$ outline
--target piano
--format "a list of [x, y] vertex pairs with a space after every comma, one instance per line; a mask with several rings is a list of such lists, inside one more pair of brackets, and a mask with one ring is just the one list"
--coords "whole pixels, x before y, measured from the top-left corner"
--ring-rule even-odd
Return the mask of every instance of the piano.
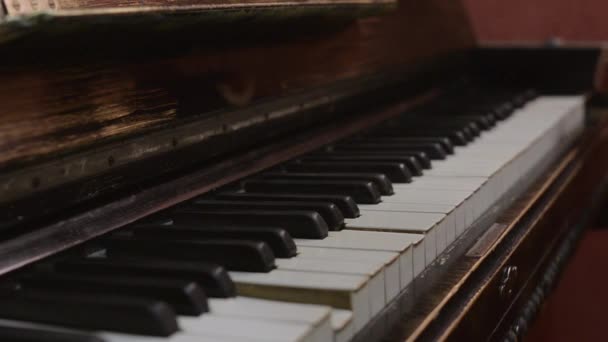
[[418, 0], [193, 1], [131, 0], [3, 0], [0, 12], [0, 209], [0, 341], [9, 342], [389, 341], [466, 340], [518, 341], [524, 337], [586, 227], [600, 213], [606, 188], [608, 137], [605, 106], [593, 86], [601, 48], [592, 46], [546, 45], [479, 45], [460, 1]]

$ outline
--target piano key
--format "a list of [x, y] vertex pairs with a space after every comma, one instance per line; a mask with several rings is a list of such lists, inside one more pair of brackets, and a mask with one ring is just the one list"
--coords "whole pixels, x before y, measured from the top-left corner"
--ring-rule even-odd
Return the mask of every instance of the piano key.
[[301, 193], [323, 195], [346, 195], [350, 196], [358, 203], [372, 204], [379, 203], [381, 199], [381, 195], [378, 189], [372, 182], [364, 181], [324, 181], [264, 180], [246, 180], [243, 185], [246, 192], [279, 193], [287, 194], [288, 193]]
[[[103, 337], [104, 341], [121, 342], [197, 342], [202, 340], [207, 341], [258, 341], [275, 340], [276, 330], [268, 328], [277, 328], [280, 332], [279, 340], [308, 341], [332, 341], [334, 333], [331, 326], [330, 315], [332, 311], [330, 307], [317, 305], [290, 303], [243, 297], [225, 299], [212, 299], [210, 303], [212, 312], [200, 318], [179, 317], [181, 332], [173, 334], [169, 337], [157, 338], [156, 337], [110, 332], [97, 332], [93, 333], [99, 338]], [[17, 322], [17, 327], [27, 327], [65, 333], [85, 335], [85, 332], [69, 330], [63, 327], [51, 326], [43, 326], [39, 324], [26, 322]], [[244, 319], [250, 322], [249, 328], [265, 329], [268, 331], [250, 337], [232, 332], [239, 324]], [[224, 325], [230, 321], [235, 324], [231, 326]], [[209, 327], [211, 325], [220, 323], [219, 327]], [[294, 333], [294, 325], [298, 331]]]
[[312, 331], [312, 333], [320, 337], [312, 340], [325, 340], [319, 336], [328, 336], [333, 337], [333, 333], [330, 320], [332, 309], [328, 306], [293, 303], [278, 301], [265, 300], [256, 298], [244, 297], [238, 297], [229, 299], [210, 299], [210, 306], [213, 316], [227, 317], [269, 321], [274, 322], [291, 322], [307, 324]]
[[[340, 230], [344, 223], [344, 218], [341, 211], [334, 203], [326, 201], [316, 201], [300, 202], [272, 201], [258, 200], [254, 201], [250, 200], [246, 201], [240, 200], [222, 200], [198, 199], [190, 203], [195, 208], [205, 210], [231, 210], [248, 209], [292, 210], [315, 211], [322, 217], [331, 230]], [[392, 187], [389, 182], [389, 186], [392, 193]]]
[[69, 326], [84, 329], [107, 330], [145, 335], [160, 336], [168, 336], [178, 330], [177, 318], [171, 308], [164, 302], [119, 296], [60, 293], [55, 291], [25, 290], [19, 290], [9, 296], [3, 296], [0, 300], [0, 318], [15, 320], [21, 320]]
[[455, 148], [449, 138], [445, 137], [389, 137], [375, 136], [373, 135], [371, 136], [358, 139], [352, 141], [359, 142], [382, 143], [415, 143], [413, 144], [427, 143], [440, 144], [443, 150], [448, 154], [453, 154]]
[[294, 239], [298, 248], [305, 247], [335, 248], [344, 249], [396, 252], [399, 254], [400, 274], [400, 291], [410, 284], [413, 278], [419, 274], [414, 271], [424, 269], [425, 264], [424, 235], [416, 234], [364, 231], [345, 230], [338, 232], [330, 232], [329, 236], [324, 240]]
[[303, 271], [320, 272], [332, 274], [347, 274], [364, 275], [369, 277], [368, 283], [371, 315], [374, 316], [380, 312], [387, 302], [385, 287], [386, 278], [384, 272], [384, 263], [380, 262], [366, 261], [358, 261], [358, 262], [334, 260], [329, 260], [309, 259], [297, 257], [297, 258], [277, 260], [277, 268], [280, 270]]
[[[387, 176], [381, 173], [367, 173], [345, 172], [340, 173], [330, 172], [309, 172], [300, 170], [300, 172], [266, 172], [258, 176], [259, 177], [265, 179], [284, 179], [288, 180], [292, 179], [299, 180], [358, 180], [370, 181], [379, 189], [382, 195], [389, 195], [393, 193], [392, 183], [387, 177]], [[306, 169], [307, 162], [299, 162], [295, 164], [301, 164], [302, 169]]]
[[475, 114], [471, 112], [465, 112], [466, 114], [457, 116], [464, 118], [476, 123], [480, 128], [484, 130], [488, 130], [494, 127], [496, 123], [496, 121], [493, 115], [481, 114]]
[[419, 273], [434, 260], [437, 255], [437, 246], [438, 234], [444, 240], [448, 229], [456, 229], [453, 227], [447, 227], [448, 224], [454, 224], [454, 221], [445, 220], [446, 215], [438, 213], [410, 212], [376, 211], [364, 212], [358, 219], [349, 219], [346, 223], [346, 229], [384, 231], [399, 233], [401, 232], [412, 233], [420, 233], [426, 235], [423, 240], [425, 253], [424, 260], [424, 266], [414, 271]]
[[474, 137], [480, 136], [481, 131], [480, 127], [473, 121], [468, 119], [464, 119], [460, 116], [446, 115], [429, 115], [428, 112], [413, 119], [413, 122], [409, 124], [415, 127], [419, 126], [424, 127], [431, 127], [452, 128], [464, 131]]
[[203, 210], [185, 207], [177, 209], [171, 213], [175, 223], [179, 225], [232, 225], [255, 226], [271, 226], [283, 228], [293, 237], [314, 238], [323, 238], [327, 235], [328, 227], [321, 215], [314, 211], [306, 210], [262, 210], [250, 209], [230, 210], [226, 209], [222, 210]]
[[404, 188], [405, 189], [400, 189], [392, 196], [383, 198], [383, 203], [414, 203], [423, 204], [446, 205], [451, 205], [464, 212], [465, 225], [468, 227], [473, 223], [476, 218], [473, 203], [466, 200], [473, 195], [474, 191], [470, 190], [426, 189], [422, 189], [414, 188], [410, 189]]
[[[229, 327], [224, 323], [240, 323], [240, 320], [229, 318], [219, 317], [211, 320], [206, 320], [186, 319], [186, 326], [196, 322], [195, 330], [181, 331], [165, 337], [160, 337], [103, 331], [90, 332], [58, 326], [29, 322], [0, 320], [0, 325], [6, 325], [12, 327], [41, 330], [58, 334], [85, 335], [92, 336], [96, 339], [90, 342], [198, 342], [202, 341], [209, 342], [252, 342], [269, 340], [267, 334], [273, 331], [249, 336], [239, 336], [233, 333], [234, 326]], [[255, 328], [259, 329], [273, 327], [278, 328], [287, 341], [331, 341], [331, 335], [324, 329], [308, 326], [308, 332], [303, 324], [291, 323], [284, 324], [279, 322], [270, 325], [266, 322], [253, 319], [247, 328], [250, 329]], [[219, 322], [223, 326], [205, 330], [206, 326]], [[293, 325], [297, 325], [300, 331], [294, 332]], [[52, 340], [52, 342], [63, 342], [67, 340]], [[29, 342], [38, 342], [41, 340], [30, 340]], [[304, 338], [288, 338], [299, 336]]]
[[392, 128], [382, 127], [383, 133], [387, 136], [394, 136], [427, 137], [448, 137], [454, 146], [464, 146], [472, 141], [472, 137], [459, 130], [452, 130], [446, 129], [425, 127], [407, 128], [402, 127]]
[[400, 290], [400, 276], [399, 253], [371, 250], [350, 249], [330, 248], [304, 247], [302, 245], [298, 250], [298, 259], [340, 260], [343, 261], [357, 262], [362, 261], [367, 262], [371, 261], [376, 262], [381, 262], [384, 264], [386, 303], [387, 305], [391, 300], [397, 296]]
[[347, 310], [333, 309], [331, 317], [331, 326], [335, 333], [334, 342], [345, 342], [350, 341], [354, 337], [355, 333], [355, 328], [353, 323], [352, 325], [352, 312]]
[[[148, 336], [103, 332], [95, 334], [103, 337], [105, 341], [128, 342], [138, 341], [145, 342], [169, 341], [182, 342], [192, 342], [201, 340], [208, 341], [263, 341], [276, 339], [290, 341], [329, 341], [334, 339], [330, 321], [331, 308], [324, 306], [288, 303], [240, 297], [225, 299], [212, 299], [211, 313], [198, 318], [192, 318], [182, 317], [178, 318], [182, 332], [161, 340]], [[266, 329], [265, 333], [259, 333], [250, 338], [246, 335], [234, 334], [234, 326], [241, 327], [240, 322], [244, 319], [250, 321], [249, 328]], [[236, 324], [229, 327], [223, 323], [231, 322]], [[192, 339], [187, 339], [183, 336], [192, 336]], [[58, 330], [54, 326], [52, 330]]]
[[461, 135], [465, 137], [469, 142], [474, 140], [479, 133], [470, 126], [458, 123], [444, 122], [440, 120], [435, 120], [431, 122], [420, 122], [406, 123], [406, 129], [410, 130], [429, 129], [435, 130], [439, 132], [444, 132], [444, 134], [448, 134], [450, 138], [455, 135]]
[[74, 275], [67, 275], [47, 273], [29, 275], [19, 278], [18, 282], [22, 288], [47, 291], [66, 291], [73, 293], [106, 295], [111, 294], [122, 295], [137, 298], [157, 299], [170, 304], [180, 315], [198, 315], [208, 311], [207, 299], [203, 291], [195, 282], [157, 278], [142, 279], [142, 278], [115, 275], [110, 278], [102, 276]]
[[97, 275], [106, 277], [123, 276], [141, 277], [143, 279], [155, 279], [159, 278], [172, 279], [179, 279], [189, 281], [194, 281], [202, 287], [208, 296], [221, 298], [232, 297], [236, 295], [236, 288], [225, 269], [215, 264], [202, 262], [159, 260], [153, 260], [141, 258], [124, 259], [98, 258], [82, 258], [78, 259], [67, 259], [58, 261], [53, 264], [53, 268], [57, 272], [71, 274]]
[[[439, 204], [415, 203], [388, 203], [384, 202], [377, 205], [367, 205], [361, 208], [363, 213], [378, 211], [381, 216], [386, 212], [417, 213], [432, 213], [446, 216], [440, 221], [441, 225], [438, 224], [437, 231], [433, 233], [436, 240], [436, 254], [438, 255], [462, 233], [466, 227], [465, 213], [464, 206], [445, 205]], [[386, 214], [387, 218], [391, 214]], [[423, 229], [420, 233], [424, 233]]]
[[278, 321], [285, 321], [305, 323], [313, 325], [321, 326], [329, 319], [331, 312], [331, 307], [323, 305], [306, 304], [267, 300], [257, 298], [240, 296], [233, 298], [212, 298], [209, 300], [210, 310], [214, 316], [221, 316]]
[[[201, 342], [201, 336], [194, 335], [190, 335], [180, 332], [167, 337], [154, 337], [138, 335], [117, 333], [113, 332], [98, 332], [97, 335], [103, 338], [105, 342]], [[242, 339], [231, 339], [224, 336], [219, 337], [204, 336], [204, 342], [247, 342]]]
[[[361, 155], [363, 156], [372, 155], [380, 157], [392, 157], [396, 156], [401, 157], [412, 157], [425, 169], [429, 169], [433, 166], [431, 160], [427, 154], [423, 151], [401, 150], [383, 151], [385, 150], [361, 150], [353, 149], [351, 150], [347, 149], [343, 150], [336, 146], [331, 146], [326, 149], [325, 153], [329, 155], [333, 155], [337, 154], [342, 155]], [[404, 164], [408, 165], [406, 161]]]
[[268, 272], [275, 268], [275, 259], [271, 249], [267, 244], [261, 241], [221, 240], [194, 241], [157, 239], [153, 237], [138, 238], [120, 237], [112, 237], [103, 240], [103, 245], [108, 256], [112, 258], [147, 257], [159, 259], [209, 262], [219, 264], [231, 270], [237, 270], [251, 272]]
[[34, 328], [23, 326], [4, 326], [0, 320], [0, 341], [9, 342], [105, 342], [97, 336], [71, 332], [64, 332], [38, 328]]
[[243, 339], [247, 341], [315, 342], [316, 341], [331, 341], [333, 336], [330, 328], [320, 331], [312, 328], [307, 324], [286, 321], [276, 322], [264, 320], [257, 320], [229, 317], [209, 315], [205, 315], [198, 318], [194, 318], [182, 317], [179, 321], [186, 335], [221, 338], [226, 337], [232, 339]]
[[444, 159], [447, 157], [448, 153], [440, 142], [420, 142], [398, 141], [390, 140], [392, 141], [370, 139], [365, 138], [346, 144], [349, 146], [358, 146], [364, 148], [370, 147], [371, 148], [378, 148], [389, 151], [394, 149], [397, 150], [406, 150], [410, 149], [416, 151], [424, 151], [431, 159]]
[[487, 181], [487, 177], [442, 177], [426, 176], [424, 177], [416, 178], [413, 182], [408, 184], [407, 188], [428, 189], [435, 189], [439, 190], [443, 189], [450, 190], [476, 190], [480, 187]]
[[292, 172], [324, 172], [333, 173], [340, 172], [345, 173], [349, 172], [356, 173], [377, 173], [384, 174], [392, 182], [406, 183], [410, 181], [412, 176], [408, 168], [405, 164], [392, 162], [358, 161], [359, 162], [336, 161], [309, 161], [299, 160], [301, 161], [286, 164], [282, 166], [285, 170]]
[[247, 226], [225, 226], [185, 225], [172, 225], [170, 226], [134, 226], [133, 235], [140, 237], [148, 237], [165, 238], [169, 240], [187, 240], [191, 241], [195, 240], [232, 239], [262, 241], [268, 244], [276, 257], [285, 258], [294, 257], [297, 253], [297, 249], [290, 235], [282, 228]]
[[215, 195], [217, 199], [233, 200], [262, 201], [267, 201], [302, 202], [317, 201], [330, 202], [337, 206], [344, 217], [353, 218], [357, 217], [359, 213], [358, 207], [353, 198], [347, 195], [300, 194], [296, 193], [288, 193], [284, 194], [276, 193], [235, 192], [226, 192]]
[[371, 318], [370, 307], [370, 297], [368, 283], [369, 278], [363, 275], [323, 273], [319, 272], [303, 272], [283, 270], [278, 270], [266, 273], [230, 272], [230, 276], [237, 285], [238, 291], [240, 295], [260, 298], [292, 302], [329, 305], [336, 308], [351, 310], [353, 314], [353, 322], [357, 330], [362, 328]]
[[311, 154], [299, 159], [303, 162], [324, 162], [331, 161], [354, 162], [352, 163], [361, 162], [378, 162], [401, 163], [407, 166], [412, 176], [421, 176], [423, 172], [423, 167], [414, 155], [383, 155], [363, 154], [356, 152], [352, 153], [346, 152], [325, 152], [323, 153]]
[[363, 141], [361, 142], [351, 143], [345, 144], [347, 143], [340, 144], [334, 147], [334, 150], [339, 151], [367, 151], [367, 153], [378, 151], [392, 152], [403, 151], [408, 152], [423, 151], [431, 160], [442, 160], [446, 158], [446, 153], [439, 144], [425, 144], [403, 143], [381, 142], [375, 142], [371, 143]]

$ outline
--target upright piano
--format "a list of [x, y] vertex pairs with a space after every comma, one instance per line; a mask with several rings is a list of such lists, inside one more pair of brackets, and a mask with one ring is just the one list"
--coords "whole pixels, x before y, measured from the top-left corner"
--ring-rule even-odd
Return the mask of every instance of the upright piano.
[[608, 142], [605, 110], [593, 86], [601, 48], [558, 44], [482, 46], [476, 41], [461, 1], [431, 0], [203, 0], [1, 0], [0, 19], [0, 342], [396, 341], [400, 340], [517, 341], [524, 337], [588, 223], [596, 217], [605, 194]]

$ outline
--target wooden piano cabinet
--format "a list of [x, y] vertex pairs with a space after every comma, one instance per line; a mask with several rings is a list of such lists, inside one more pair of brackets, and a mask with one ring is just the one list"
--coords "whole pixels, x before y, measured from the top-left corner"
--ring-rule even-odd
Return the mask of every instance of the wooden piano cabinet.
[[[539, 310], [537, 319], [531, 324], [529, 330], [524, 339], [525, 342], [536, 342], [549, 341], [556, 342], [579, 341], [605, 341], [608, 335], [606, 328], [606, 307], [608, 307], [608, 273], [604, 270], [608, 269], [608, 226], [592, 227], [585, 232], [572, 257], [567, 263], [557, 284], [545, 303]], [[604, 205], [603, 210], [605, 215], [606, 209]]]

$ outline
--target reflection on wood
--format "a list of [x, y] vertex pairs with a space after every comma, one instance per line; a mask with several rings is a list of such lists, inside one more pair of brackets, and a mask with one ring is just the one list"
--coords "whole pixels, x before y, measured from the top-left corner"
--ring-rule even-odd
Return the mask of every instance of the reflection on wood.
[[[459, 2], [402, 0], [398, 12], [384, 17], [362, 19], [341, 31], [284, 41], [258, 43], [250, 42], [241, 48], [236, 42], [225, 47], [210, 48], [193, 40], [190, 54], [178, 57], [138, 57], [130, 62], [78, 61], [78, 54], [68, 56], [64, 62], [25, 67], [6, 63], [0, 68], [0, 100], [3, 104], [0, 116], [0, 166], [14, 165], [37, 158], [66, 153], [114, 138], [141, 132], [147, 128], [178, 124], [191, 115], [202, 115], [213, 110], [232, 107], [217, 89], [231, 88], [237, 94], [246, 85], [254, 85], [250, 96], [252, 101], [277, 98], [302, 90], [331, 84], [343, 80], [350, 80], [424, 60], [429, 57], [467, 49], [475, 44], [464, 12]], [[156, 51], [162, 51], [162, 41]], [[58, 51], [42, 51], [50, 54]]]
[[12, 15], [34, 14], [41, 11], [64, 15], [81, 15], [119, 13], [172, 12], [191, 12], [224, 9], [231, 9], [265, 7], [329, 6], [382, 6], [394, 3], [394, 0], [245, 0], [235, 1], [213, 0], [87, 0], [3, 0], [8, 13]]

